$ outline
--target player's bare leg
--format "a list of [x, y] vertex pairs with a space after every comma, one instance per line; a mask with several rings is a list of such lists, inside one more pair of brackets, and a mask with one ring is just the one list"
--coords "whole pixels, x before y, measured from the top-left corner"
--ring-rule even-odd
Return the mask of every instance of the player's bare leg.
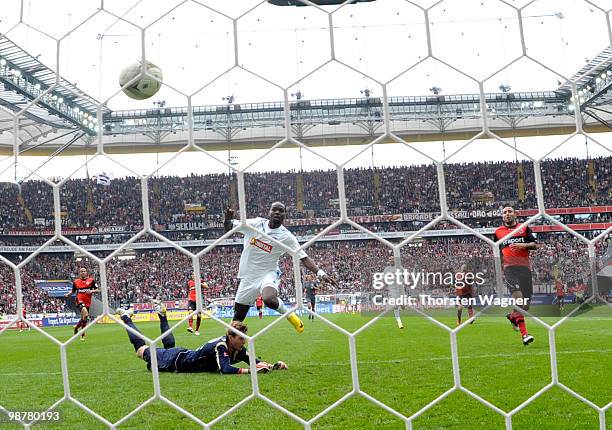
[[[80, 320], [77, 324], [74, 329], [74, 334], [75, 334], [80, 330], [78, 329], [83, 329], [87, 326], [89, 314], [87, 309], [85, 306], [81, 306], [81, 310], [80, 311], [81, 315], [81, 319]], [[81, 333], [80, 341], [84, 341], [85, 339], [85, 333]]]
[[[270, 308], [276, 311], [283, 315], [287, 310], [282, 300], [278, 298], [278, 293], [276, 289], [272, 287], [264, 287], [261, 294], [265, 305]], [[302, 333], [304, 331], [304, 327], [303, 323], [299, 317], [293, 312], [287, 316], [287, 320], [293, 325], [295, 329], [298, 333]]]
[[234, 312], [233, 321], [238, 321], [243, 322], [246, 317], [250, 308], [250, 305], [240, 304], [242, 303], [235, 302], [234, 305]]
[[188, 320], [188, 327], [187, 331], [190, 333], [194, 333], [193, 326], [193, 316], [190, 316]]
[[463, 306], [461, 305], [457, 305], [457, 326], [459, 326], [461, 324], [462, 320], [462, 314]]
[[[474, 310], [472, 306], [470, 306], [472, 305], [468, 306], [468, 317], [471, 318], [474, 316]], [[474, 320], [473, 320], [469, 323], [472, 324], [474, 323]]]
[[198, 336], [200, 335], [199, 328], [200, 330], [201, 320], [201, 315], [198, 311], [196, 319], [196, 327], [194, 333], [197, 337]]

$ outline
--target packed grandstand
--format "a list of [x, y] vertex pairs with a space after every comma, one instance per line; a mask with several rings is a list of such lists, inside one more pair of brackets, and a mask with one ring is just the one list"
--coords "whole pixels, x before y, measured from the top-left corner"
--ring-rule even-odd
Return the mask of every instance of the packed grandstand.
[[[438, 192], [435, 166], [416, 166], [345, 170], [345, 178], [349, 217], [395, 244], [439, 215]], [[223, 234], [221, 219], [224, 208], [236, 202], [234, 179], [227, 175], [149, 177], [151, 223], [154, 229], [195, 253]], [[94, 178], [67, 180], [61, 191], [63, 232], [70, 240], [103, 257], [142, 228], [142, 219], [132, 215], [141, 212], [140, 179], [128, 177], [113, 179], [109, 185], [98, 184]], [[500, 222], [500, 208], [505, 205], [515, 205], [523, 220], [537, 212], [534, 194], [533, 165], [529, 162], [451, 164], [445, 165], [449, 210], [457, 219], [486, 235], [491, 235]], [[543, 161], [541, 165], [547, 212], [589, 239], [612, 225], [611, 187], [612, 157], [585, 160], [569, 158]], [[336, 171], [308, 171], [265, 174], [250, 173], [244, 174], [248, 216], [266, 216], [270, 197], [287, 203], [289, 214], [286, 224], [301, 240], [310, 238], [338, 219], [339, 210], [334, 205], [337, 193]], [[185, 298], [191, 269], [190, 258], [149, 235], [143, 235], [130, 253], [113, 259], [107, 266], [110, 302], [142, 302], [154, 297], [165, 300]], [[5, 182], [0, 192], [3, 203], [0, 215], [2, 256], [18, 263], [52, 236], [53, 217], [51, 187], [41, 180], [28, 180], [18, 185]], [[360, 291], [371, 284], [371, 274], [384, 268], [390, 250], [350, 225], [340, 225], [310, 247], [308, 252], [340, 281], [335, 293]], [[418, 267], [433, 271], [445, 270], [450, 261], [476, 261], [485, 272], [494, 273], [491, 247], [447, 220], [437, 224], [418, 241], [403, 247], [402, 259], [405, 267]], [[568, 289], [589, 282], [588, 254], [585, 244], [547, 221], [537, 220], [533, 228], [544, 244], [533, 257], [536, 291], [550, 292], [556, 274], [562, 273]], [[63, 244], [53, 244], [25, 266], [21, 273], [25, 307], [31, 313], [67, 312], [67, 301], [49, 296], [34, 284], [38, 280], [72, 279], [80, 266], [85, 266], [97, 277], [98, 266]], [[201, 259], [202, 275], [209, 287], [204, 293], [209, 301], [231, 296], [238, 286], [236, 276], [241, 248], [238, 235], [208, 252]], [[0, 264], [0, 314], [15, 314], [14, 271]], [[290, 300], [294, 292], [290, 260], [286, 256], [281, 267], [284, 272], [281, 291]], [[597, 243], [598, 256], [607, 249], [609, 239]], [[446, 294], [438, 285], [429, 285], [436, 293]]]

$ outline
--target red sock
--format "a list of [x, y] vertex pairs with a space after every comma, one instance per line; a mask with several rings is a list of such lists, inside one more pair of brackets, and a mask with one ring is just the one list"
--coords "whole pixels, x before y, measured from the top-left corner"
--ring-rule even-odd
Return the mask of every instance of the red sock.
[[474, 311], [473, 308], [468, 308], [468, 315], [470, 318], [474, 315]]
[[193, 328], [193, 319], [190, 317], [188, 320], [188, 322], [189, 328]]
[[528, 334], [525, 323], [523, 315], [519, 312], [518, 311], [514, 311], [511, 315], [511, 317], [515, 323], [519, 328], [521, 335], [524, 336]]

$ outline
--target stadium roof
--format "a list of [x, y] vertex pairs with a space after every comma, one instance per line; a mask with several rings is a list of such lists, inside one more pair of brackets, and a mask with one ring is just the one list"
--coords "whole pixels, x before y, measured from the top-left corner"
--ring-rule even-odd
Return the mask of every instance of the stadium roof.
[[[103, 124], [98, 128], [96, 113], [98, 101], [61, 77], [5, 37], [0, 37], [0, 154], [13, 154], [13, 114], [20, 111], [35, 99], [37, 103], [20, 117], [18, 140], [20, 154], [27, 150], [30, 155], [95, 153], [98, 131], [102, 131], [105, 151], [109, 153], [129, 153], [174, 151], [184, 146], [189, 138], [187, 107], [163, 107], [141, 110], [112, 111], [102, 106]], [[383, 109], [380, 98], [365, 96], [360, 98], [344, 99], [296, 100], [289, 105], [292, 135], [308, 145], [325, 146], [367, 143], [382, 134]], [[268, 148], [286, 136], [283, 102], [193, 106], [193, 143], [210, 150]], [[482, 131], [479, 94], [389, 97], [390, 130], [407, 141], [467, 140]], [[501, 137], [566, 134], [575, 132], [575, 118], [571, 98], [571, 88], [566, 83], [554, 91], [485, 93], [489, 128]], [[607, 48], [578, 72], [573, 78], [585, 96], [581, 107], [608, 104], [607, 89], [612, 80], [597, 78], [612, 68], [612, 50]], [[605, 113], [583, 115], [586, 130], [590, 132], [610, 131]], [[593, 91], [586, 95], [589, 83], [593, 83]], [[42, 94], [57, 82], [53, 91]]]

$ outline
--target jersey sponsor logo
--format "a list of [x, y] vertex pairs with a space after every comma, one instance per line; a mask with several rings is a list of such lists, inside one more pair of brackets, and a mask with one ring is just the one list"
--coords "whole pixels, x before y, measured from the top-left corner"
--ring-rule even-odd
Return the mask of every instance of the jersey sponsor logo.
[[271, 253], [273, 246], [256, 238], [251, 238], [250, 243], [250, 245], [252, 245], [264, 251], [264, 252]]
[[523, 243], [525, 242], [525, 238], [523, 237], [512, 237], [502, 242], [502, 245], [505, 246], [509, 246], [510, 244], [517, 243]]

